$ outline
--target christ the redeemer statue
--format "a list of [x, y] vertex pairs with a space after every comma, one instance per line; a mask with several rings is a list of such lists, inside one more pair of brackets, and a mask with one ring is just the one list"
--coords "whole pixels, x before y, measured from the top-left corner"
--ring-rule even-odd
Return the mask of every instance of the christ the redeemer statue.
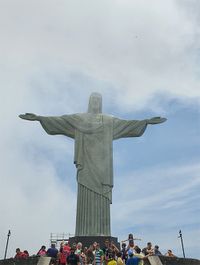
[[129, 137], [138, 137], [143, 134], [148, 124], [156, 124], [164, 122], [165, 118], [156, 117], [151, 119], [140, 120], [124, 120], [108, 115], [102, 114], [102, 98], [100, 94], [96, 93], [92, 93], [89, 100], [88, 112], [79, 114], [65, 115], [57, 117], [48, 117], [40, 116], [30, 113], [23, 114], [19, 115], [20, 118], [32, 121], [39, 121], [46, 132], [51, 135], [56, 135], [58, 134], [67, 136], [75, 140], [75, 147], [74, 160], [77, 170], [77, 178], [78, 188], [77, 203], [76, 226], [75, 236], [111, 236], [110, 223], [110, 205], [112, 201], [113, 175], [113, 152], [112, 141], [120, 138]]

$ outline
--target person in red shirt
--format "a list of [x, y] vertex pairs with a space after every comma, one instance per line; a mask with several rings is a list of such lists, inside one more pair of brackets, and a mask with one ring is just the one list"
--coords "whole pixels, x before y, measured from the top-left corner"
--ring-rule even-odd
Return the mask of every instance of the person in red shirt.
[[68, 241], [63, 245], [61, 245], [61, 247], [58, 256], [59, 254], [59, 264], [62, 265], [66, 265], [67, 258], [70, 253], [70, 247]]
[[28, 258], [29, 256], [29, 254], [27, 250], [24, 250], [23, 254], [24, 256], [24, 258]]
[[71, 250], [70, 246], [69, 241], [66, 241], [65, 246], [64, 244], [64, 248], [66, 249], [66, 252], [67, 250], [70, 255], [70, 250]]
[[66, 265], [66, 260], [67, 256], [65, 252], [63, 247], [61, 247], [59, 253], [58, 252], [59, 261], [59, 265]]
[[46, 256], [47, 251], [46, 250], [46, 246], [43, 245], [39, 251], [38, 250], [37, 255], [42, 256]]
[[25, 257], [24, 253], [20, 251], [20, 248], [17, 248], [16, 250], [16, 254], [14, 258], [17, 259], [21, 259], [25, 258]]

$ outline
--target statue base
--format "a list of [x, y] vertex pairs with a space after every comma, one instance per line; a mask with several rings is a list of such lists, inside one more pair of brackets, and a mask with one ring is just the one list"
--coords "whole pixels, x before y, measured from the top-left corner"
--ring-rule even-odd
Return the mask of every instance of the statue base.
[[117, 237], [105, 236], [73, 236], [75, 237], [70, 237], [69, 240], [70, 246], [72, 246], [74, 242], [75, 243], [81, 242], [83, 246], [83, 248], [85, 247], [89, 247], [91, 245], [95, 242], [99, 243], [100, 244], [100, 248], [104, 248], [105, 244], [105, 241], [108, 240], [109, 242], [113, 242], [115, 246], [119, 249], [120, 249], [120, 244]]

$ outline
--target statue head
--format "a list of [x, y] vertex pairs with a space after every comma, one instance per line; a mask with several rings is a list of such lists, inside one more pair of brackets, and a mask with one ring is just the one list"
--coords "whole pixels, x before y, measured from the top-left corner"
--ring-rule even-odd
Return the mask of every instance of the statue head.
[[89, 99], [88, 112], [89, 113], [95, 114], [102, 113], [102, 98], [101, 94], [95, 92], [91, 94]]

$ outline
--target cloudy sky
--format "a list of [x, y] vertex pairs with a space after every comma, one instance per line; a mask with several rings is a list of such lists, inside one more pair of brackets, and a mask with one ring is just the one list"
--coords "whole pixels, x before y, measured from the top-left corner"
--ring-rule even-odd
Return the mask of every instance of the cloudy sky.
[[200, 2], [196, 0], [170, 0], [166, 1], [124, 0], [79, 1], [73, 0], [17, 0], [0, 0], [0, 30], [1, 34], [0, 51], [0, 85], [1, 89], [0, 104], [1, 129], [0, 136], [1, 161], [0, 174], [0, 211], [1, 215], [0, 228], [0, 258], [3, 258], [8, 230], [11, 229], [8, 257], [14, 256], [15, 248], [27, 249], [32, 254], [36, 253], [42, 244], [49, 245], [50, 233], [74, 233], [76, 204], [76, 173], [73, 163], [73, 141], [63, 136], [48, 136], [38, 123], [25, 121], [18, 118], [18, 114], [28, 112], [44, 115], [60, 115], [87, 111], [89, 94], [95, 90], [103, 95], [103, 112], [125, 119], [142, 119], [158, 116], [167, 117], [168, 122], [154, 126], [149, 126], [142, 137], [135, 139], [122, 139], [114, 142], [114, 181], [112, 213], [112, 234], [122, 240], [130, 233], [143, 239], [139, 244], [142, 248], [149, 241], [160, 246], [160, 250], [165, 253], [169, 247], [177, 256], [182, 256], [181, 245], [177, 234], [181, 228], [183, 234], [186, 256], [199, 258], [200, 232], [200, 109]]

